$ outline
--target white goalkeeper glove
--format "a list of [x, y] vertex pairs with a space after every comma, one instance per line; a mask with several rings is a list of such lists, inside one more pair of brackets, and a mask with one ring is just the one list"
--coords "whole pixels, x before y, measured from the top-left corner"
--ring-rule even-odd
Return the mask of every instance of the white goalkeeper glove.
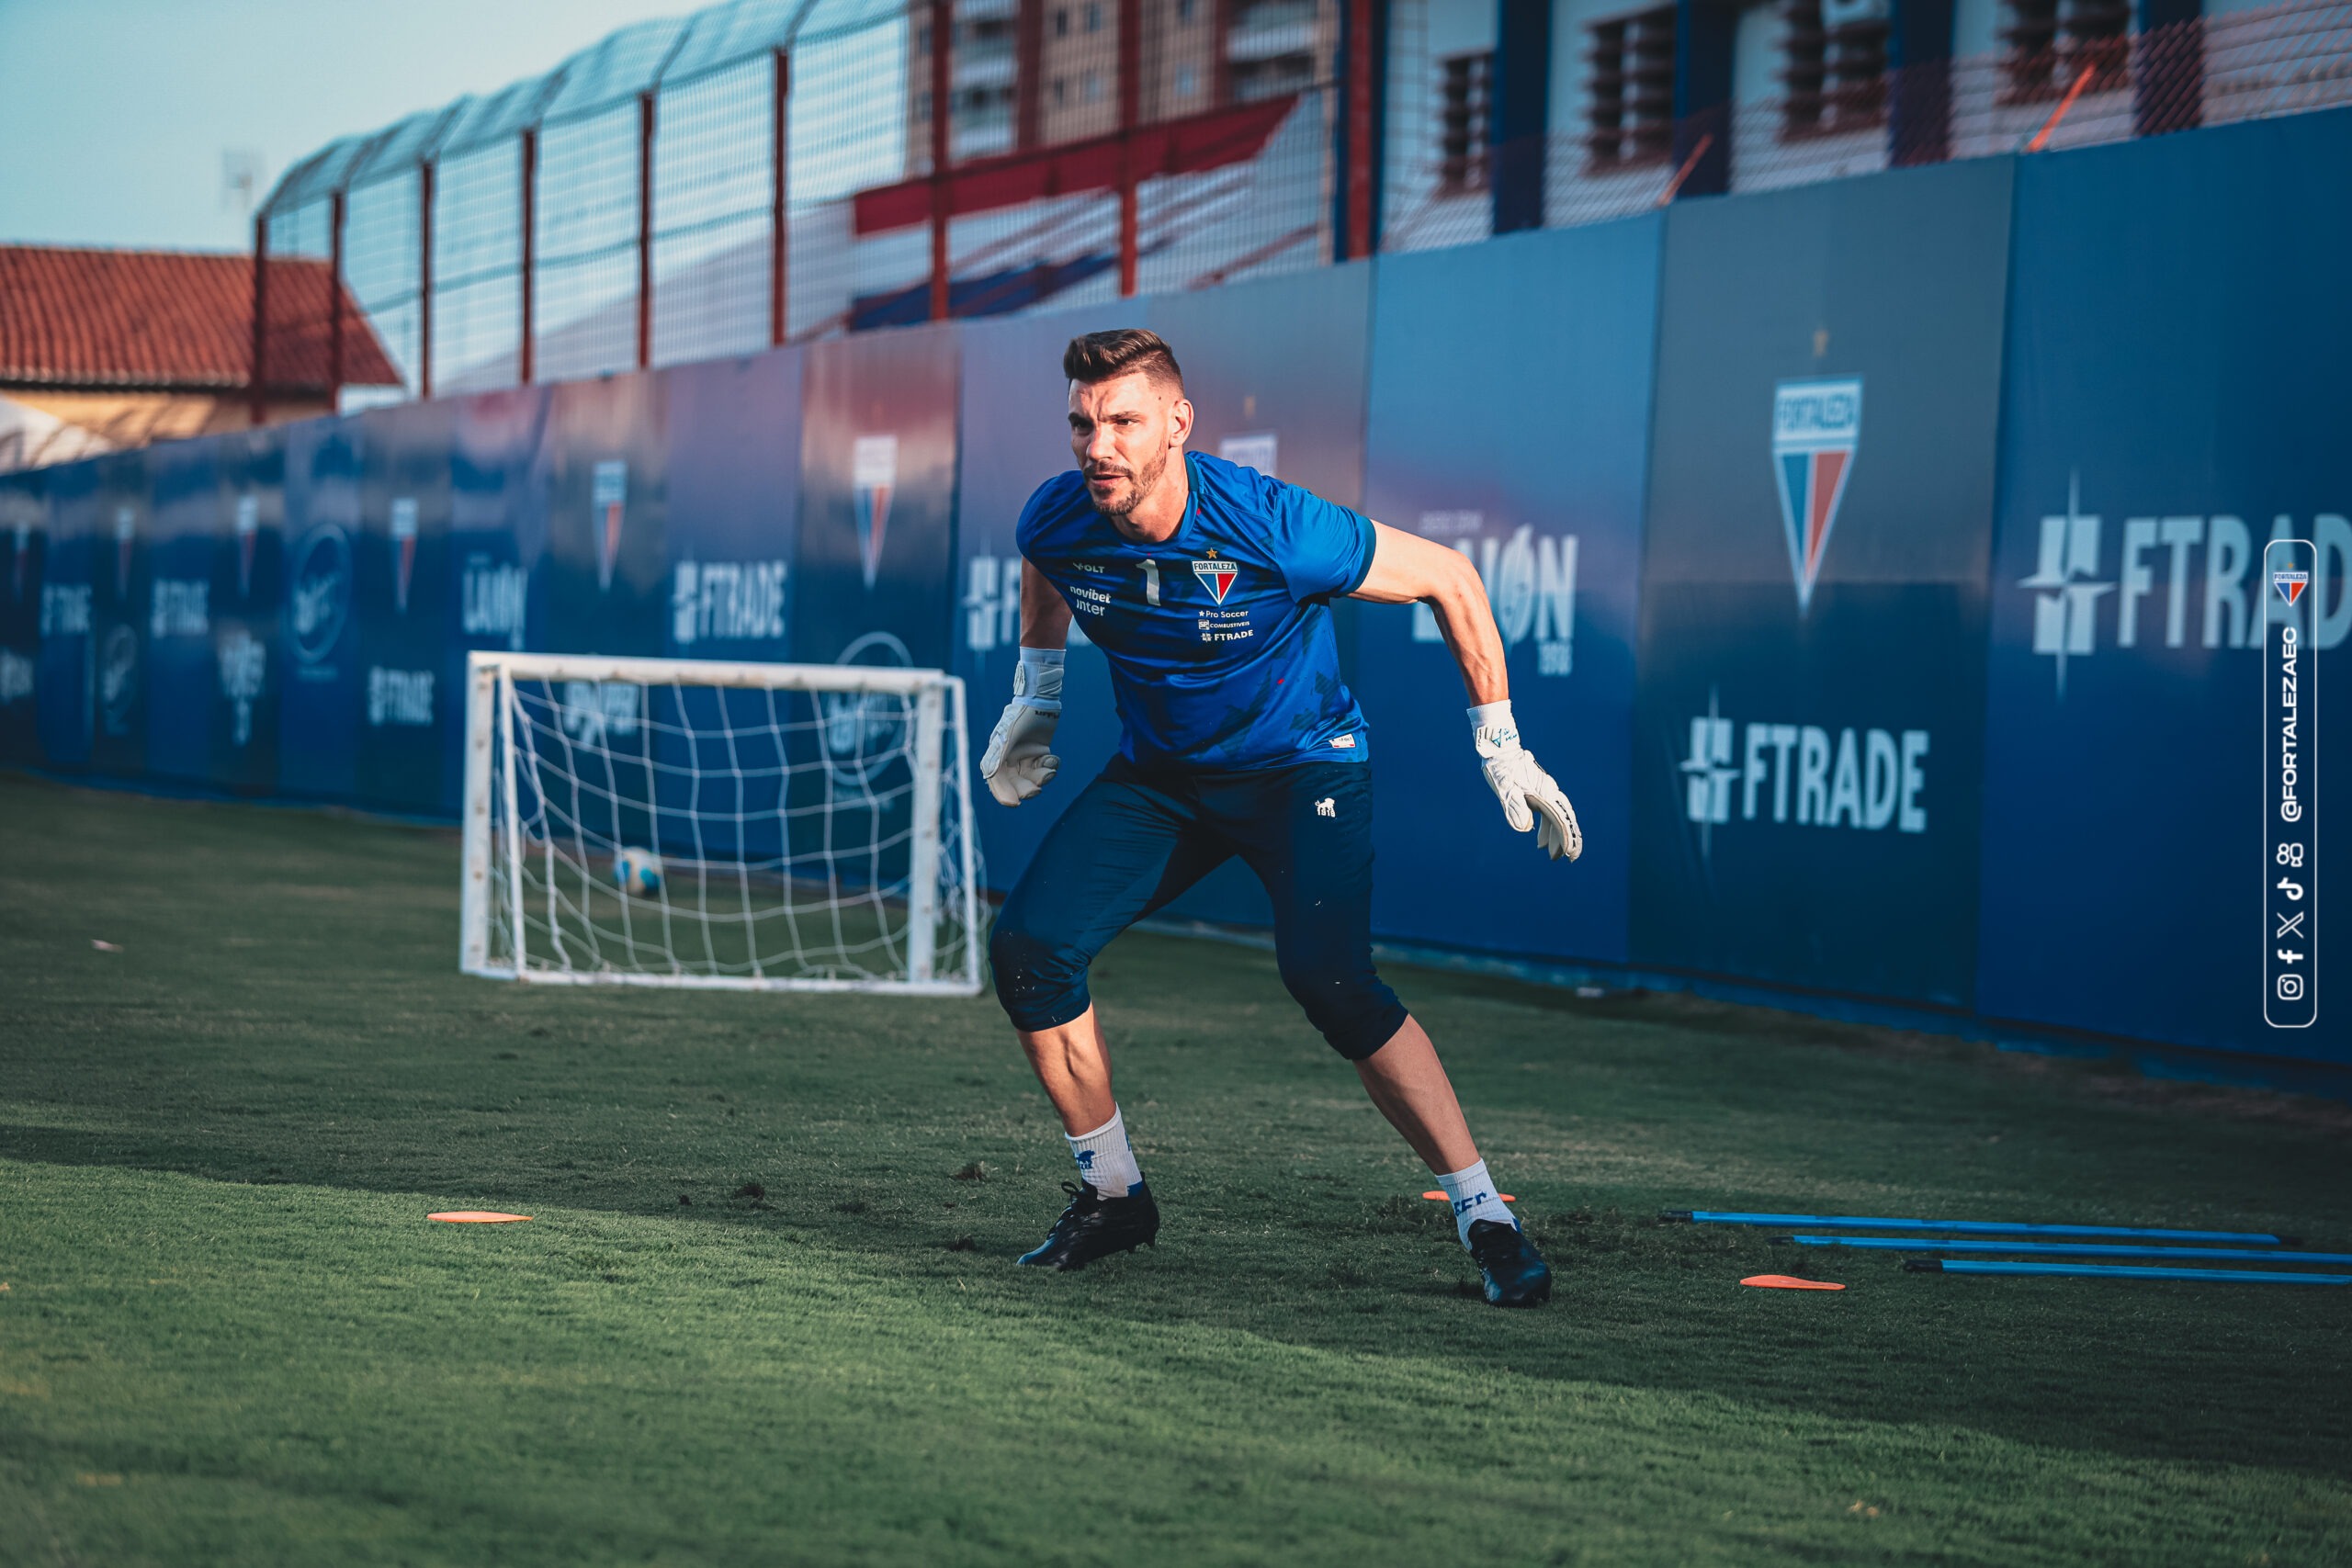
[[1051, 743], [1061, 708], [1060, 694], [1066, 654], [1062, 649], [1020, 649], [1012, 697], [995, 728], [981, 763], [980, 772], [993, 796], [1005, 807], [1016, 807], [1038, 793], [1057, 774], [1061, 760], [1051, 752]]
[[1476, 750], [1482, 761], [1485, 778], [1498, 798], [1510, 829], [1522, 833], [1537, 829], [1539, 846], [1553, 859], [1577, 860], [1583, 847], [1581, 834], [1572, 806], [1553, 777], [1541, 767], [1521, 743], [1509, 700], [1470, 707]]

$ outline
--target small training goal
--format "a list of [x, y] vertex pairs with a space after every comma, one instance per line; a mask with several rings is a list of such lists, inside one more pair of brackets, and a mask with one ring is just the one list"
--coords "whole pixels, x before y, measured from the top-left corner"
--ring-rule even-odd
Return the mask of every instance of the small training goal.
[[465, 742], [461, 967], [467, 974], [532, 982], [972, 995], [981, 987], [981, 918], [962, 681], [935, 670], [475, 652], [469, 659]]

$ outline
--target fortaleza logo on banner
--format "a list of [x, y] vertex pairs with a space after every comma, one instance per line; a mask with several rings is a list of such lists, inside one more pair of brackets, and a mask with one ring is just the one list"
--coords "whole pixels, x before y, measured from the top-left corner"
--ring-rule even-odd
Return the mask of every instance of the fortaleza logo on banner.
[[592, 471], [592, 526], [595, 527], [600, 592], [610, 590], [622, 536], [627, 491], [628, 465], [624, 458], [597, 461]]
[[876, 585], [897, 475], [899, 442], [896, 434], [857, 436], [854, 442], [852, 459], [854, 513], [863, 580], [869, 592]]
[[238, 595], [241, 602], [250, 596], [258, 535], [258, 500], [249, 495], [239, 498], [236, 504], [233, 525], [238, 556]]
[[2065, 512], [2039, 519], [2035, 570], [2015, 584], [2032, 594], [2031, 650], [2053, 661], [2055, 695], [2064, 700], [2070, 664], [2109, 648], [2131, 650], [2161, 638], [2165, 648], [2255, 649], [2267, 624], [2310, 621], [2307, 634], [2313, 649], [2333, 649], [2352, 631], [2352, 594], [2339, 585], [2352, 563], [2352, 520], [2323, 512], [2305, 521], [2287, 513], [2273, 517], [2267, 538], [2308, 538], [2315, 546], [2317, 570], [2273, 574], [2274, 595], [2259, 595], [2260, 543], [2245, 519], [2233, 514], [2142, 515], [2122, 520], [2117, 555], [2109, 558], [2104, 514], [2086, 513], [2079, 472], [2070, 476]]
[[1772, 430], [1772, 453], [1781, 515], [1802, 615], [1806, 612], [1837, 518], [1859, 442], [1863, 381], [1857, 377], [1781, 382], [1775, 388]]
[[[1565, 677], [1573, 672], [1574, 613], [1579, 542], [1576, 535], [1537, 534], [1532, 525], [1521, 525], [1505, 539], [1487, 534], [1484, 514], [1474, 510], [1424, 512], [1416, 529], [1424, 537], [1450, 545], [1478, 568], [1508, 652], [1532, 635], [1537, 645], [1537, 675]], [[1410, 634], [1415, 642], [1442, 643], [1443, 635], [1427, 604], [1414, 604]]]
[[418, 534], [418, 502], [413, 498], [396, 498], [390, 504], [390, 535], [394, 579], [396, 613], [406, 615]]

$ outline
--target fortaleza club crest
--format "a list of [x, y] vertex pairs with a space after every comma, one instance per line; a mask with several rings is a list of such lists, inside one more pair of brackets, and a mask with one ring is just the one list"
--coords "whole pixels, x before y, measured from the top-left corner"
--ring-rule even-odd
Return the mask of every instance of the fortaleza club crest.
[[1801, 615], [1806, 611], [1837, 517], [1858, 445], [1863, 385], [1861, 378], [1783, 381], [1775, 387], [1772, 441], [1776, 481]]
[[1209, 558], [1191, 561], [1192, 570], [1218, 604], [1223, 604], [1238, 574], [1238, 567], [1234, 562], [1217, 558], [1213, 550]]
[[[390, 502], [390, 525], [397, 613], [404, 615], [407, 609], [418, 534], [418, 505], [414, 498], [396, 498]], [[609, 577], [609, 565], [605, 574]]]
[[898, 468], [898, 437], [894, 434], [857, 436], [853, 446], [853, 484], [855, 521], [863, 581], [869, 592], [876, 585]]
[[2290, 605], [2297, 604], [2308, 586], [2310, 575], [2305, 570], [2277, 570], [2272, 573], [2274, 587], [2285, 603]]
[[626, 500], [628, 466], [625, 458], [595, 462], [592, 471], [592, 525], [596, 528], [600, 591], [610, 591], [622, 535]]

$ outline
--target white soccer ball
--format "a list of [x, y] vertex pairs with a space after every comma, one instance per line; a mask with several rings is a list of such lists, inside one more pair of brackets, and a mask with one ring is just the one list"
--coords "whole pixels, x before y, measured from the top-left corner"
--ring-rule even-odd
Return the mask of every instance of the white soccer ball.
[[635, 848], [622, 848], [614, 856], [612, 871], [615, 883], [624, 895], [650, 897], [659, 893], [664, 881], [662, 859], [652, 851]]

